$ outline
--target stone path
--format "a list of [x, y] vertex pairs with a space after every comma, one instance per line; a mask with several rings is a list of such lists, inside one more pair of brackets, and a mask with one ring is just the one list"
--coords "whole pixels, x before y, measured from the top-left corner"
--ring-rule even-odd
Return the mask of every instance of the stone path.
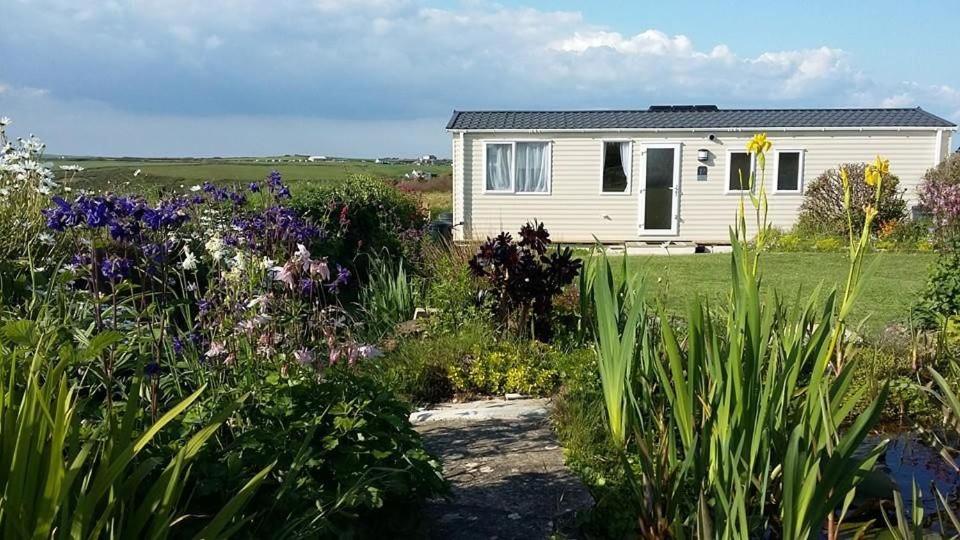
[[564, 465], [563, 454], [549, 425], [547, 400], [488, 400], [479, 402], [446, 405], [434, 410], [413, 412], [411, 420], [424, 437], [427, 448], [443, 460], [445, 476], [451, 483], [452, 491], [450, 499], [429, 501], [427, 508], [428, 537], [439, 539], [475, 540], [539, 539], [552, 537], [577, 538], [574, 522], [576, 510], [590, 508], [593, 501], [588, 491]]

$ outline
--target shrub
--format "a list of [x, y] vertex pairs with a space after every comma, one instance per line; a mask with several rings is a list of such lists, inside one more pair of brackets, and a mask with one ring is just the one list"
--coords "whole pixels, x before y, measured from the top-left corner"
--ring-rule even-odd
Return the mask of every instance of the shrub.
[[495, 339], [485, 325], [469, 325], [454, 333], [442, 333], [402, 341], [381, 357], [361, 365], [361, 369], [411, 403], [416, 404], [437, 403], [452, 398], [463, 387], [457, 387], [450, 376], [451, 366], [459, 366], [476, 350], [489, 346]]
[[818, 239], [814, 244], [814, 248], [816, 251], [829, 252], [833, 252], [840, 251], [844, 247], [839, 238], [832, 236], [829, 236]]
[[514, 241], [511, 235], [505, 232], [483, 243], [469, 263], [474, 275], [482, 279], [486, 285], [481, 295], [488, 300], [494, 316], [503, 329], [512, 331], [521, 336], [531, 335], [542, 341], [548, 341], [552, 335], [553, 298], [576, 278], [582, 265], [580, 259], [574, 259], [570, 248], [558, 249], [547, 255], [550, 243], [549, 234], [541, 222], [535, 226], [528, 223], [519, 231], [520, 241]]
[[239, 411], [244, 422], [235, 428], [225, 447], [207, 453], [199, 467], [205, 479], [195, 504], [218, 508], [223, 504], [221, 491], [233, 489], [237, 478], [275, 462], [274, 472], [250, 503], [260, 511], [253, 536], [335, 537], [359, 530], [371, 537], [387, 533], [383, 528], [396, 525], [395, 521], [369, 519], [374, 512], [396, 512], [401, 516], [425, 497], [442, 494], [445, 489], [439, 463], [424, 450], [421, 439], [408, 422], [409, 409], [378, 382], [351, 369], [332, 368], [320, 383], [311, 375], [283, 378], [274, 372], [249, 388], [257, 398]]
[[951, 249], [939, 256], [930, 271], [927, 283], [914, 309], [914, 316], [924, 327], [931, 328], [936, 326], [940, 318], [960, 315], [960, 244], [955, 244]]
[[[797, 223], [797, 229], [805, 233], [828, 234], [847, 234], [851, 221], [856, 235], [864, 222], [864, 206], [869, 203], [877, 207], [879, 214], [873, 222], [872, 232], [878, 231], [881, 223], [902, 220], [906, 215], [906, 204], [899, 189], [899, 179], [894, 175], [888, 174], [883, 177], [879, 199], [875, 202], [875, 188], [867, 184], [864, 173], [867, 166], [861, 163], [847, 163], [838, 168], [825, 171], [806, 187]], [[849, 223], [844, 204], [845, 199], [844, 188], [839, 169], [846, 169], [850, 183], [850, 206], [852, 219]]]
[[[427, 223], [427, 214], [414, 197], [399, 190], [382, 180], [363, 176], [354, 176], [344, 181], [312, 189], [298, 195], [293, 204], [298, 212], [321, 226], [328, 234], [323, 243], [328, 255], [338, 260], [350, 260], [359, 253], [380, 254], [385, 250], [392, 256], [415, 260], [418, 255], [418, 242]], [[361, 277], [366, 275], [364, 260], [355, 260], [356, 269], [361, 270]]]
[[936, 243], [943, 245], [948, 244], [950, 240], [960, 234], [960, 154], [955, 153], [926, 172], [918, 189], [920, 201], [923, 206], [932, 215], [935, 234]]

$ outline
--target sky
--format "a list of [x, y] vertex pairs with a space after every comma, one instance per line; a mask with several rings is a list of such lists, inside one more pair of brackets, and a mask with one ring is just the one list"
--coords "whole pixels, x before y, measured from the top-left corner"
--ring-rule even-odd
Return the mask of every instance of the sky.
[[667, 1], [576, 2], [563, 0], [227, 0], [0, 0], [0, 114], [14, 120], [8, 131], [14, 135], [34, 133], [47, 142], [51, 153], [120, 156], [237, 156], [294, 153], [351, 156], [450, 155], [450, 136], [443, 129], [454, 109], [642, 109], [652, 104], [714, 104], [724, 107], [921, 107], [960, 124], [960, 12], [953, 1], [821, 0], [770, 3]]

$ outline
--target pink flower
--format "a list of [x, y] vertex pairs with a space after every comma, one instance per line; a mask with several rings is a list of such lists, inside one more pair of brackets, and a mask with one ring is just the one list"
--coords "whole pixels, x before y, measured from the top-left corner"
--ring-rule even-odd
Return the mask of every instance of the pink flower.
[[215, 341], [211, 343], [211, 345], [207, 352], [206, 350], [205, 356], [208, 358], [214, 358], [223, 354], [227, 352], [225, 345], [221, 342]]
[[301, 348], [294, 352], [294, 356], [298, 363], [302, 365], [307, 365], [313, 363], [315, 359], [314, 353], [310, 350], [305, 348]]

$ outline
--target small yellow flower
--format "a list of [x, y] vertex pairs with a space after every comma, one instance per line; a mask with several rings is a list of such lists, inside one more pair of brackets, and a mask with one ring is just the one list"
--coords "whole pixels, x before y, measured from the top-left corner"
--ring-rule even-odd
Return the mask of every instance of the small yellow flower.
[[877, 186], [882, 179], [882, 177], [889, 174], [889, 160], [885, 160], [878, 156], [877, 156], [874, 162], [866, 166], [865, 173], [865, 182], [871, 186]]
[[841, 167], [839, 173], [842, 184], [843, 190], [847, 190], [849, 186], [849, 176], [847, 170], [843, 167]]
[[889, 160], [885, 159], [878, 155], [875, 160], [872, 166], [876, 171], [885, 176], [889, 174], [889, 167], [890, 165]]
[[772, 142], [768, 140], [766, 133], [760, 133], [753, 136], [748, 142], [746, 146], [747, 151], [755, 154], [762, 155], [770, 150], [772, 146]]

